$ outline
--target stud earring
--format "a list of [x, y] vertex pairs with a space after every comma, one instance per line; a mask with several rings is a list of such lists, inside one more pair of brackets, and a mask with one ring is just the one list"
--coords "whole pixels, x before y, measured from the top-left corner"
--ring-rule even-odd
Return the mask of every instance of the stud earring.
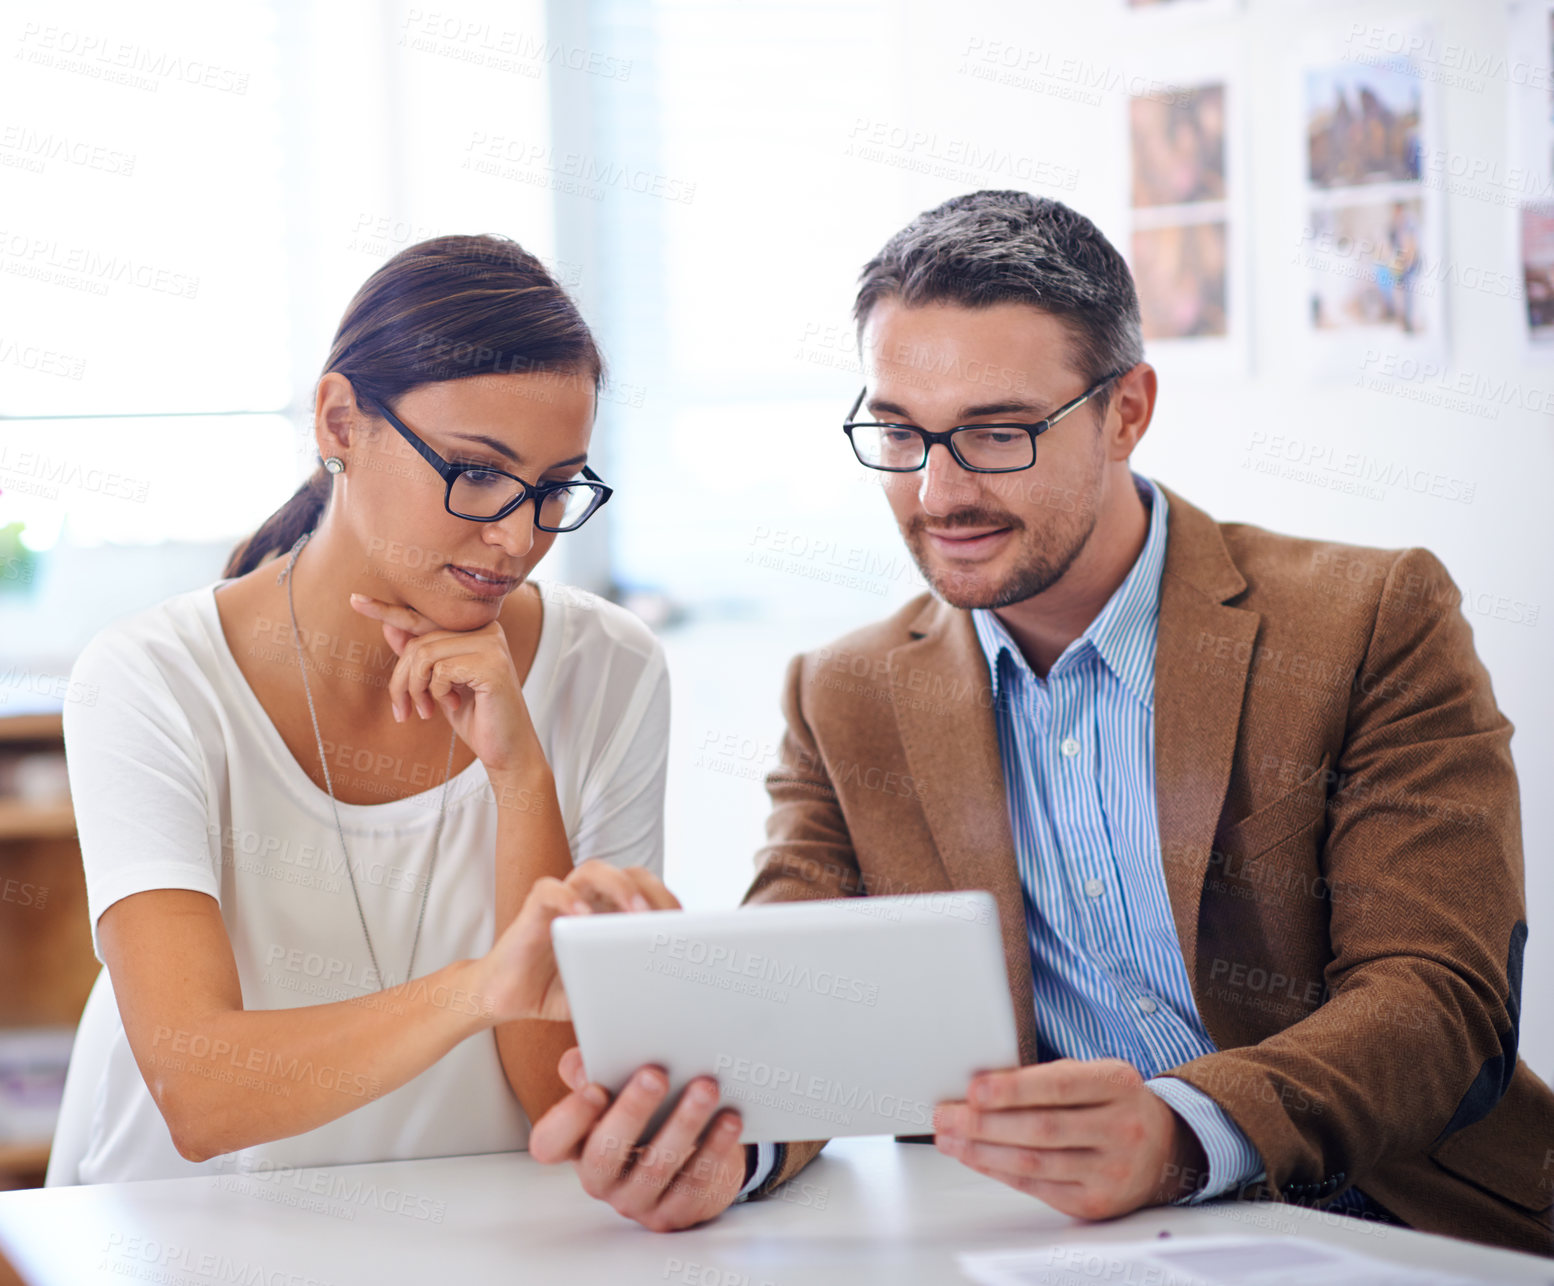
[[324, 460], [324, 466], [327, 472], [333, 475], [337, 475], [345, 471], [345, 462], [338, 457], [332, 456]]

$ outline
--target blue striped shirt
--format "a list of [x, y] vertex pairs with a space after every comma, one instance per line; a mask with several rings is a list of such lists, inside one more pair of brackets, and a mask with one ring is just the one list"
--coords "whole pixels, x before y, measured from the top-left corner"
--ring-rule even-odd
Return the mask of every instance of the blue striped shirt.
[[1208, 1177], [1189, 1200], [1199, 1202], [1262, 1175], [1262, 1162], [1247, 1138], [1214, 1101], [1189, 1084], [1164, 1074], [1171, 1068], [1216, 1050], [1195, 1005], [1169, 901], [1162, 864], [1154, 783], [1154, 671], [1160, 583], [1167, 542], [1167, 499], [1150, 480], [1135, 475], [1135, 484], [1150, 511], [1147, 541], [1128, 575], [1086, 630], [1066, 647], [1043, 680], [1034, 673], [994, 612], [973, 610], [973, 621], [990, 670], [1008, 805], [1030, 941], [1037, 1027], [1043, 1049], [1071, 1058], [1119, 1057], [1140, 1069], [1151, 1089], [1193, 1129], [1208, 1159]]

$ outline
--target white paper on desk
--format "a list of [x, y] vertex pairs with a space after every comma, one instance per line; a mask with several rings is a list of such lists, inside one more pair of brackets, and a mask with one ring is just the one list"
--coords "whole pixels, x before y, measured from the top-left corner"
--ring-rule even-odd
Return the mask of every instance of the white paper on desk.
[[1332, 1245], [1285, 1237], [1173, 1237], [1147, 1241], [1056, 1244], [1030, 1250], [961, 1254], [958, 1261], [965, 1275], [981, 1286], [1295, 1286], [1457, 1286], [1481, 1286], [1489, 1279], [1471, 1278], [1394, 1263]]

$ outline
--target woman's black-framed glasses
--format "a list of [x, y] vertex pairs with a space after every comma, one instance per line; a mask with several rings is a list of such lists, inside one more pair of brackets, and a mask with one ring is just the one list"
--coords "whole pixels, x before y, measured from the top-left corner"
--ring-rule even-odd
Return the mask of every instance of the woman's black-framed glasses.
[[587, 465], [582, 468], [582, 481], [531, 484], [515, 475], [483, 465], [457, 464], [447, 461], [402, 422], [381, 399], [367, 398], [393, 427], [441, 476], [446, 484], [445, 507], [450, 514], [475, 522], [493, 522], [507, 516], [532, 497], [535, 501], [534, 525], [541, 531], [556, 533], [573, 531], [582, 526], [614, 493]]
[[1110, 374], [1039, 422], [984, 423], [960, 426], [936, 434], [912, 425], [854, 420], [868, 390], [861, 390], [842, 426], [859, 461], [872, 469], [891, 472], [914, 472], [924, 467], [931, 446], [944, 444], [960, 467], [973, 472], [1002, 473], [1032, 468], [1036, 458], [1036, 439], [1110, 383], [1126, 373], [1126, 369]]

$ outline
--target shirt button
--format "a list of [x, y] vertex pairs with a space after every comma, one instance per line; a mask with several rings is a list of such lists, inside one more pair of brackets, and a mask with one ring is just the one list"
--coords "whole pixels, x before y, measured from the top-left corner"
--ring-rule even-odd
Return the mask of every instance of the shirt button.
[[1146, 1014], [1155, 1012], [1157, 1008], [1157, 1004], [1154, 999], [1148, 996], [1141, 996], [1136, 1000], [1137, 1007]]
[[1103, 893], [1105, 889], [1104, 881], [1098, 878], [1091, 878], [1085, 882], [1084, 887], [1086, 893], [1093, 898], [1099, 898]]
[[1065, 757], [1072, 758], [1078, 755], [1081, 749], [1080, 744], [1075, 738], [1069, 737], [1063, 740], [1060, 747], [1062, 753]]

